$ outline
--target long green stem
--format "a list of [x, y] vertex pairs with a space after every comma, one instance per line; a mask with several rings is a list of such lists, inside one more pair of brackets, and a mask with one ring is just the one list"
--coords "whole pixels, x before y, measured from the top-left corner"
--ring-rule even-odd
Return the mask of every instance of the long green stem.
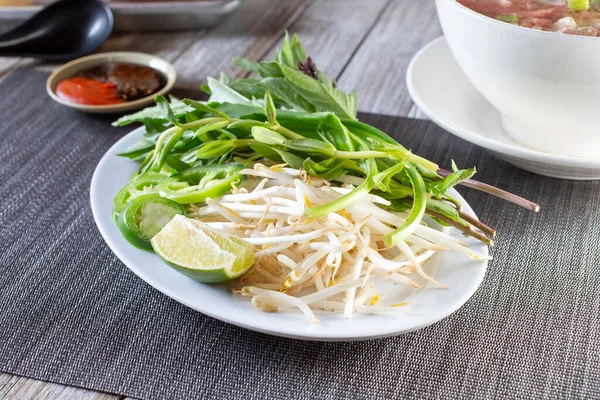
[[238, 139], [234, 140], [234, 145], [237, 147], [247, 147], [251, 144], [254, 144], [259, 143], [257, 140], [253, 139]]
[[409, 164], [404, 169], [406, 172], [413, 188], [413, 205], [408, 217], [402, 225], [396, 230], [388, 234], [384, 237], [384, 243], [389, 247], [394, 246], [409, 237], [420, 223], [426, 211], [426, 188], [423, 179], [414, 166]]
[[288, 139], [294, 140], [295, 139], [305, 139], [305, 137], [284, 127], [280, 125], [274, 125], [269, 128], [279, 133], [284, 136]]
[[[527, 209], [536, 212], [540, 212], [540, 206], [537, 204], [514, 194], [505, 191], [490, 185], [472, 179], [468, 179], [459, 183], [460, 185], [479, 190], [500, 198]], [[442, 176], [447, 176], [452, 172], [441, 169], [437, 172]]]
[[306, 214], [307, 219], [312, 219], [334, 212], [341, 210], [358, 198], [369, 193], [374, 188], [374, 183], [372, 179], [368, 179], [351, 192], [330, 203], [316, 207], [307, 209]]
[[334, 157], [338, 158], [347, 159], [355, 159], [376, 158], [388, 158], [391, 153], [376, 151], [357, 151], [353, 152], [337, 150], [334, 154]]
[[464, 225], [445, 216], [441, 214], [434, 211], [428, 210], [428, 214], [454, 227], [460, 231], [466, 236], [470, 236], [484, 243], [489, 246], [494, 246], [494, 241], [482, 233], [475, 230], [471, 224]]
[[432, 171], [436, 171], [439, 169], [438, 165], [421, 157], [407, 151], [405, 152], [398, 150], [391, 152], [377, 151], [373, 150], [355, 151], [354, 152], [337, 150], [334, 154], [334, 157], [345, 159], [355, 159], [378, 158], [388, 158], [392, 155], [403, 157], [408, 156], [408, 160], [423, 167]]

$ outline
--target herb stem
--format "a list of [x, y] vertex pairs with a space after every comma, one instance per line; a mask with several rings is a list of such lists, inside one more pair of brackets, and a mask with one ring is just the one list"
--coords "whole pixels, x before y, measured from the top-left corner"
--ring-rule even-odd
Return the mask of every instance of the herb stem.
[[390, 154], [386, 152], [374, 151], [353, 151], [355, 152], [336, 150], [334, 153], [334, 157], [338, 158], [347, 159], [354, 159], [377, 158], [388, 158]]
[[[539, 212], [541, 207], [537, 204], [521, 197], [490, 185], [471, 179], [467, 179], [459, 184], [461, 185], [490, 194], [520, 206], [534, 212]], [[443, 176], [448, 176], [451, 172], [440, 168], [437, 173]]]
[[180, 125], [184, 129], [190, 129], [195, 128], [216, 122], [220, 122], [227, 121], [234, 122], [233, 119], [220, 117], [211, 117], [207, 118], [201, 119], [184, 124]]
[[489, 238], [482, 233], [477, 231], [469, 224], [462, 224], [434, 211], [428, 210], [427, 209], [427, 213], [432, 216], [452, 226], [461, 231], [464, 235], [473, 237], [489, 246], [493, 246], [493, 240]]
[[496, 231], [492, 228], [473, 217], [459, 210], [459, 214], [462, 219], [468, 222], [476, 227], [488, 235], [492, 238], [494, 238], [496, 234]]
[[257, 140], [253, 139], [235, 139], [234, 141], [234, 145], [237, 147], [247, 147], [251, 144], [254, 144], [259, 143]]
[[404, 157], [408, 156], [408, 161], [413, 162], [427, 169], [434, 171], [438, 170], [438, 165], [421, 157], [407, 151], [403, 152], [396, 150], [393, 152], [387, 152], [371, 150], [357, 151], [346, 151], [336, 150], [333, 156], [337, 158], [348, 159], [382, 158], [388, 158], [392, 155], [400, 155]]
[[409, 237], [415, 230], [416, 226], [420, 224], [426, 210], [426, 196], [427, 194], [425, 184], [421, 176], [413, 165], [409, 164], [404, 168], [411, 183], [413, 190], [413, 198], [411, 211], [403, 224], [396, 230], [388, 234], [384, 238], [384, 243], [388, 246], [393, 246], [397, 245], [402, 241]]
[[374, 186], [373, 178], [366, 180], [351, 192], [346, 194], [332, 202], [321, 206], [309, 208], [306, 211], [306, 219], [312, 219], [334, 212], [341, 210], [359, 198], [369, 193]]
[[281, 134], [287, 138], [292, 140], [297, 139], [305, 139], [305, 137], [290, 130], [280, 125], [277, 125], [269, 127], [273, 130]]

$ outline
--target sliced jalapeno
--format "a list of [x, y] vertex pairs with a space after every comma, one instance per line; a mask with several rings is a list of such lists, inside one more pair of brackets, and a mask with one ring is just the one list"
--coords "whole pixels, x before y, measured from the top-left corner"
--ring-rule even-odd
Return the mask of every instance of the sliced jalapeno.
[[160, 183], [168, 179], [168, 176], [157, 172], [147, 172], [136, 179], [130, 182], [119, 191], [115, 197], [113, 203], [113, 216], [116, 220], [125, 207], [136, 197], [142, 194], [151, 193], [155, 191], [154, 188]]
[[185, 208], [180, 204], [167, 198], [163, 197], [156, 193], [151, 193], [135, 197], [118, 216], [118, 226], [122, 234], [130, 243], [139, 248], [146, 249], [151, 249], [150, 240], [177, 214], [185, 215]]
[[229, 191], [233, 183], [241, 179], [239, 173], [243, 168], [243, 164], [236, 164], [216, 165], [209, 165], [189, 168], [176, 175], [173, 176], [171, 180], [162, 182], [157, 186], [157, 190], [160, 194], [181, 204], [186, 204], [203, 202], [208, 198], [213, 198], [221, 196]]

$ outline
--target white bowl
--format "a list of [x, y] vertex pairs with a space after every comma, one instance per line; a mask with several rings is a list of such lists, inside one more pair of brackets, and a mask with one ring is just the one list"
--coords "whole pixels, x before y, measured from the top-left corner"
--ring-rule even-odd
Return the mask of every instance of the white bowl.
[[600, 38], [568, 35], [525, 28], [498, 21], [475, 12], [452, 0], [435, 0], [440, 21], [452, 53], [463, 71], [479, 92], [501, 113], [505, 130], [516, 141], [535, 150], [566, 156], [600, 158], [600, 113], [598, 109], [600, 86]]
[[[60, 67], [49, 76], [46, 86], [47, 92], [51, 98], [61, 104], [83, 112], [96, 113], [122, 113], [137, 110], [152, 104], [156, 95], [163, 95], [169, 92], [173, 87], [177, 78], [177, 74], [175, 68], [167, 61], [159, 57], [150, 54], [134, 52], [107, 52], [84, 57], [74, 60]], [[77, 104], [61, 98], [55, 92], [56, 86], [63, 80], [69, 78], [82, 71], [108, 62], [127, 63], [135, 64], [150, 67], [163, 73], [167, 81], [165, 87], [153, 94], [134, 101], [110, 105], [93, 105]]]

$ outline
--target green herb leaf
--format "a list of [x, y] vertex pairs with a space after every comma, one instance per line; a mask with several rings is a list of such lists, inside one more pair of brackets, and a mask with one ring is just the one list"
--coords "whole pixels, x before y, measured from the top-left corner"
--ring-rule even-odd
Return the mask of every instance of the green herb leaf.
[[134, 160], [138, 159], [144, 156], [154, 149], [155, 143], [147, 140], [147, 139], [143, 138], [131, 146], [127, 148], [124, 152], [118, 154], [118, 156], [125, 157]]
[[261, 143], [253, 143], [248, 146], [260, 157], [269, 159], [275, 161], [280, 161], [281, 159], [278, 151], [277, 151], [271, 146]]
[[213, 141], [203, 144], [200, 148], [196, 153], [197, 159], [210, 159], [220, 157], [228, 154], [236, 148], [236, 146], [233, 140], [219, 140]]
[[205, 125], [196, 130], [195, 135], [198, 138], [203, 142], [205, 142], [211, 139], [207, 134], [212, 131], [215, 131], [228, 126], [231, 123], [227, 120], [225, 121], [218, 121], [211, 123]]
[[376, 174], [373, 179], [378, 189], [385, 192], [389, 191], [392, 180], [393, 177], [404, 169], [408, 163], [408, 159], [406, 159], [400, 162], [393, 166], [381, 172]]
[[355, 170], [356, 166], [354, 165], [350, 165], [351, 160], [340, 160], [329, 158], [318, 163], [310, 158], [307, 159], [302, 162], [302, 168], [310, 175], [320, 177], [329, 180], [334, 180], [347, 173], [348, 170]]
[[210, 106], [224, 113], [230, 117], [228, 118], [239, 118], [254, 117], [250, 119], [260, 118], [261, 115], [264, 122], [265, 118], [264, 111], [262, 108], [252, 104], [238, 104], [230, 103], [224, 102], [226, 103], [209, 103], [209, 107]]
[[354, 141], [351, 137], [351, 135], [347, 128], [343, 125], [340, 119], [334, 114], [328, 114], [324, 119], [324, 121], [319, 124], [316, 131], [327, 141], [334, 144], [339, 150], [348, 151], [355, 151]]
[[291, 109], [309, 112], [315, 112], [316, 108], [311, 103], [305, 99], [283, 78], [266, 78], [257, 83], [264, 91], [268, 91], [273, 95], [275, 99], [285, 103], [286, 107]]
[[267, 117], [269, 124], [273, 125], [277, 125], [277, 120], [276, 116], [277, 112], [271, 96], [269, 92], [267, 91], [266, 90], [264, 98], [265, 106], [265, 113]]
[[[445, 201], [428, 198], [427, 201], [427, 210], [435, 212], [444, 216], [464, 226], [468, 227], [470, 225], [462, 220], [456, 208], [452, 206]], [[438, 219], [437, 222], [445, 226], [449, 224], [445, 222]]]
[[281, 48], [278, 52], [276, 56], [276, 61], [284, 66], [291, 68], [297, 69], [299, 64], [305, 62], [307, 57], [297, 35], [293, 36], [291, 41], [290, 41], [288, 32], [286, 30], [284, 41]]
[[228, 86], [213, 78], [209, 77], [207, 79], [211, 94], [209, 101], [209, 103], [215, 102], [220, 103], [227, 103], [247, 105], [252, 105], [251, 101]]
[[284, 136], [272, 130], [259, 126], [254, 126], [251, 131], [253, 138], [260, 142], [269, 145], [283, 145], [287, 141]]
[[211, 107], [199, 101], [187, 99], [183, 99], [183, 103], [189, 106], [198, 111], [200, 111], [204, 113], [212, 114], [216, 116], [225, 117], [223, 118], [228, 118], [227, 114], [221, 111]]
[[303, 167], [304, 159], [289, 152], [283, 150], [277, 149], [272, 149], [281, 157], [282, 161], [289, 165], [292, 168], [299, 169]]
[[342, 118], [356, 119], [356, 96], [354, 92], [347, 94], [333, 87], [329, 87], [297, 70], [282, 65], [282, 70], [285, 79], [302, 97], [308, 101], [315, 107], [316, 111], [322, 111], [333, 112], [337, 115]]
[[233, 61], [234, 63], [244, 69], [264, 78], [283, 77], [283, 75], [279, 66], [276, 62], [257, 62], [250, 60], [242, 58], [234, 58]]
[[178, 120], [170, 106], [169, 101], [165, 97], [161, 95], [155, 96], [155, 101], [160, 109], [164, 119], [168, 120], [170, 122], [174, 125], [179, 126], [181, 125]]
[[[140, 122], [146, 124], [148, 123], [153, 124], [158, 124], [164, 129], [162, 125], [168, 121], [161, 107], [157, 105], [155, 106], [149, 107], [133, 114], [127, 115], [120, 118], [111, 124], [114, 126], [125, 126], [135, 122]], [[188, 112], [194, 111], [195, 110], [176, 98], [171, 98], [170, 108], [173, 114], [178, 118], [183, 116]]]
[[284, 147], [294, 150], [306, 153], [312, 155], [320, 155], [330, 157], [334, 156], [336, 149], [333, 145], [329, 143], [313, 139], [298, 139], [294, 140], [288, 140], [283, 143]]
[[474, 168], [463, 170], [459, 170], [453, 162], [452, 165], [454, 172], [449, 175], [445, 178], [443, 180], [432, 183], [429, 187], [429, 191], [435, 196], [439, 196], [447, 192], [451, 188], [460, 183], [474, 176], [477, 170]]

